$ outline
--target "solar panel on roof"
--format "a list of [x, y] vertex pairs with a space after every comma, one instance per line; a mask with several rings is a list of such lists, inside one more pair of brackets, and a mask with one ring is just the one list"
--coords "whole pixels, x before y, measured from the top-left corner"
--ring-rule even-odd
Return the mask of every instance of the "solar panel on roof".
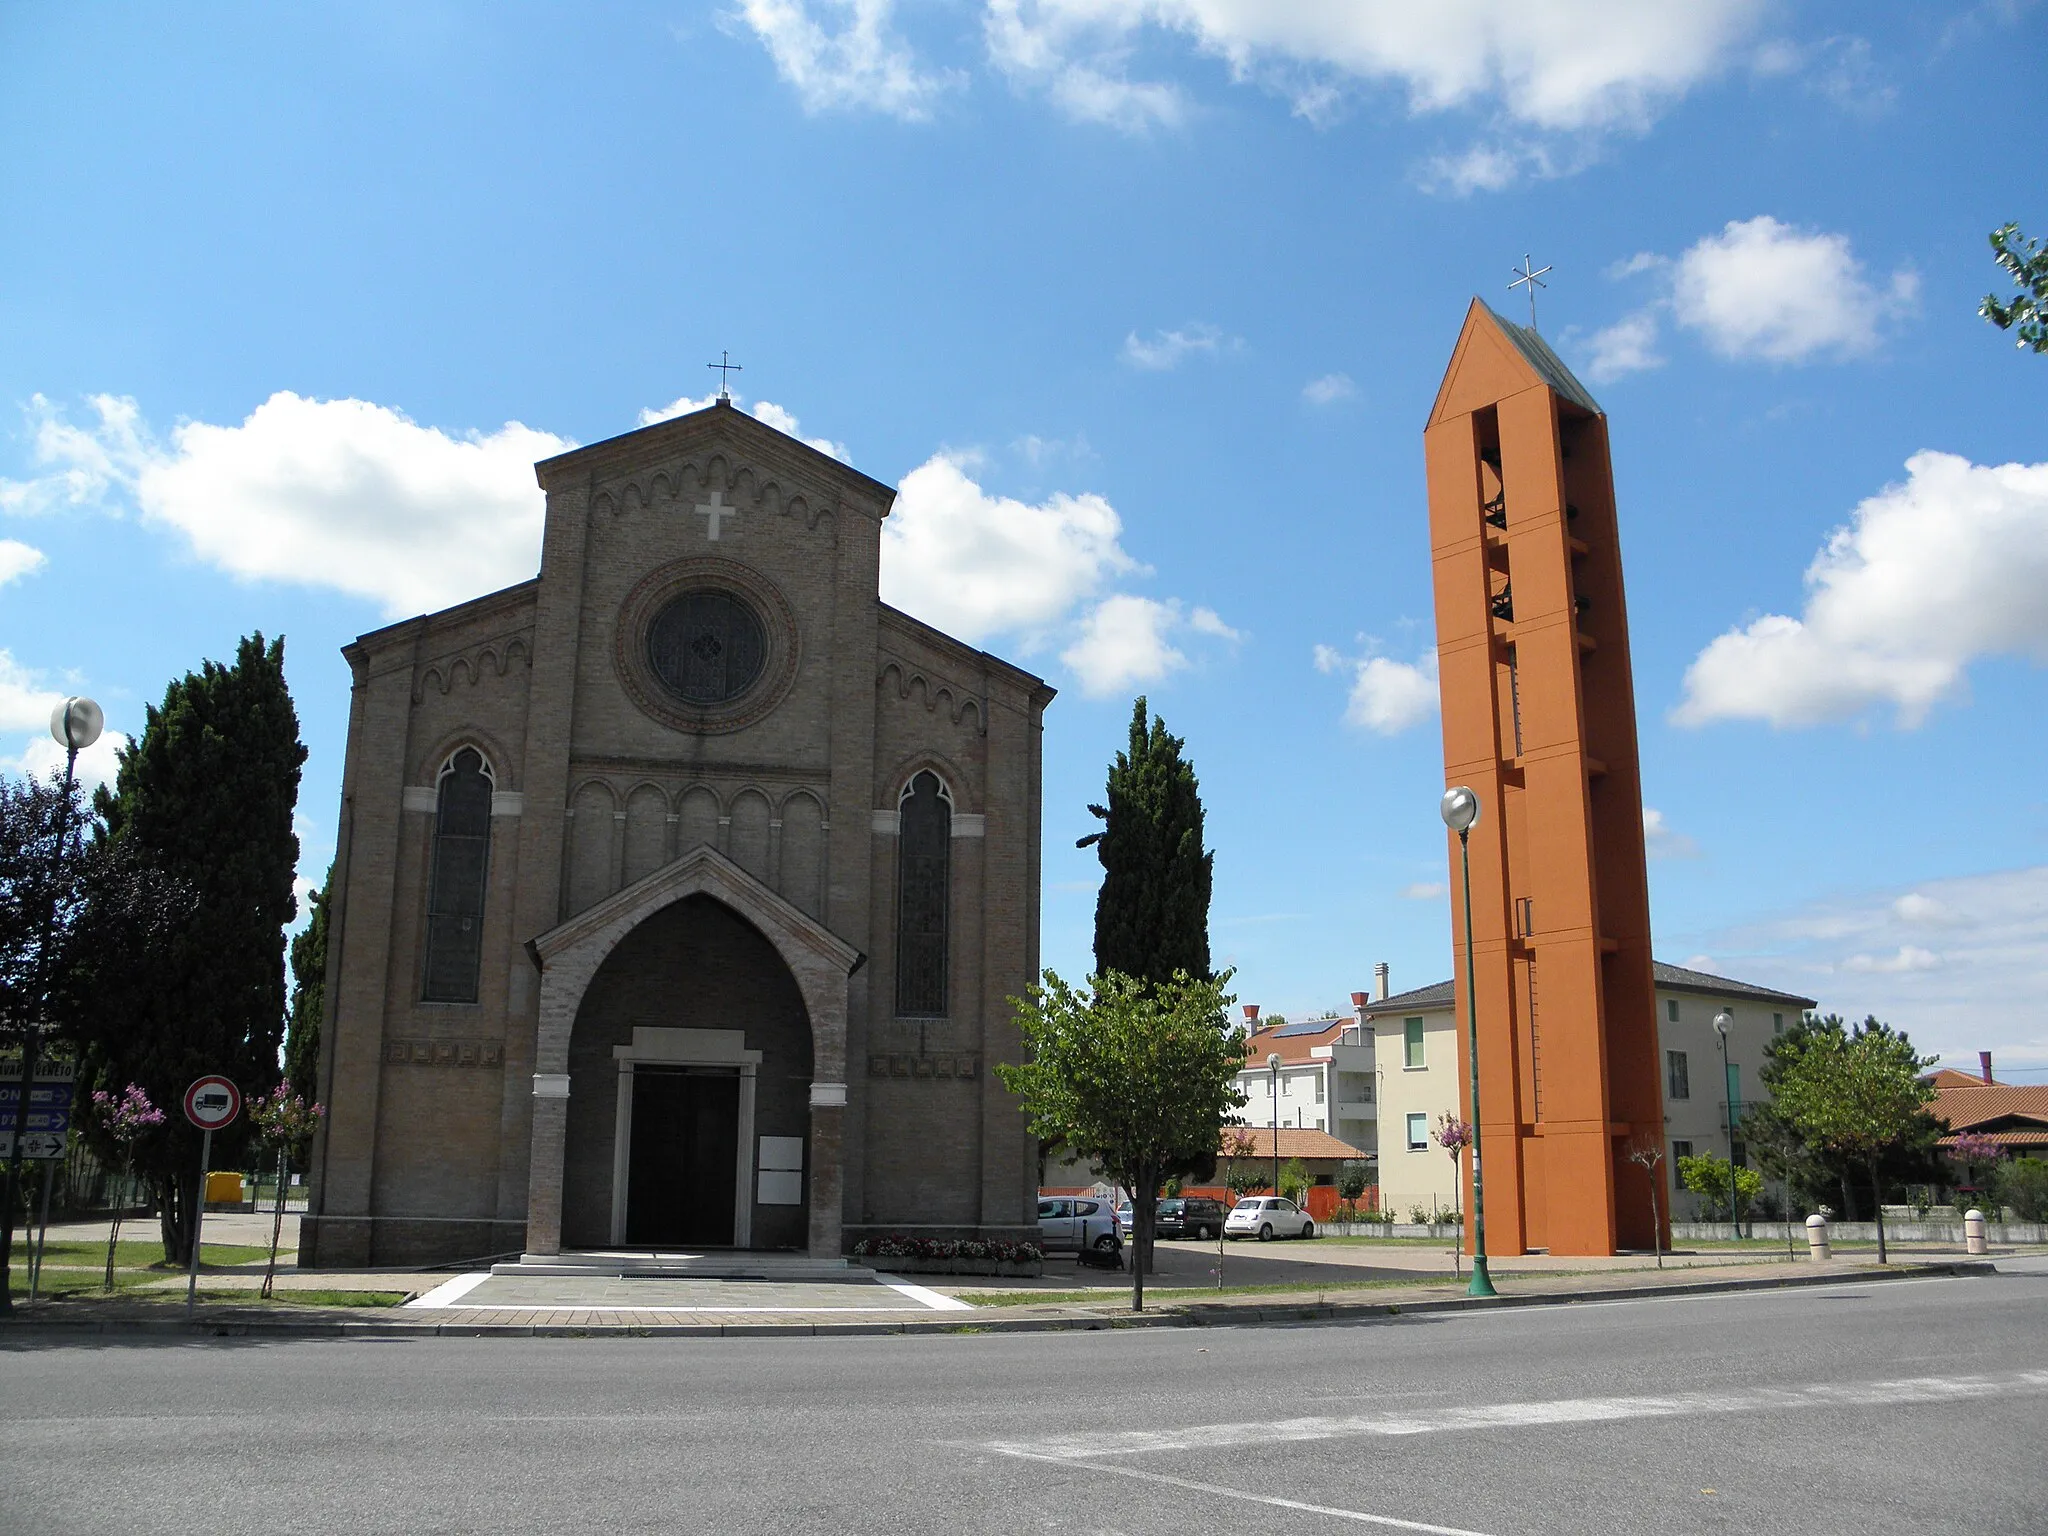
[[1321, 1033], [1346, 1021], [1336, 1018], [1328, 1018], [1320, 1020], [1293, 1022], [1281, 1026], [1272, 1033], [1279, 1037], [1290, 1037], [1314, 1033]]

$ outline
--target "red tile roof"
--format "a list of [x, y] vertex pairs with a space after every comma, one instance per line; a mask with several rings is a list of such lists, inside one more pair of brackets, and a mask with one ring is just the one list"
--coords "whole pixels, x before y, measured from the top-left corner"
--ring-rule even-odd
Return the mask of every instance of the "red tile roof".
[[[1942, 1074], [1934, 1075], [1937, 1094], [1930, 1111], [1954, 1133], [1974, 1131], [2013, 1146], [2048, 1147], [2048, 1085], [1985, 1084], [1973, 1079], [1968, 1086], [1952, 1086], [1942, 1082]], [[1943, 1138], [1944, 1144], [1952, 1144], [1953, 1135]]]
[[[1279, 1130], [1279, 1156], [1284, 1159], [1300, 1157], [1305, 1160], [1358, 1159], [1364, 1154], [1358, 1149], [1323, 1130], [1281, 1126]], [[1273, 1131], [1271, 1127], [1226, 1127], [1222, 1134], [1227, 1139], [1234, 1130], [1248, 1133], [1253, 1143], [1253, 1150], [1247, 1157], [1271, 1159], [1273, 1155]]]

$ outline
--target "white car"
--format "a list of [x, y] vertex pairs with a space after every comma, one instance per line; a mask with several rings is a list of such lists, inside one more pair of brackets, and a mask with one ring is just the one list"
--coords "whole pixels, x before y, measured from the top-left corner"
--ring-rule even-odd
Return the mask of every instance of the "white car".
[[1265, 1241], [1278, 1237], [1313, 1238], [1316, 1226], [1308, 1214], [1288, 1199], [1277, 1197], [1250, 1197], [1239, 1202], [1230, 1212], [1224, 1224], [1224, 1236], [1233, 1239], [1252, 1237]]

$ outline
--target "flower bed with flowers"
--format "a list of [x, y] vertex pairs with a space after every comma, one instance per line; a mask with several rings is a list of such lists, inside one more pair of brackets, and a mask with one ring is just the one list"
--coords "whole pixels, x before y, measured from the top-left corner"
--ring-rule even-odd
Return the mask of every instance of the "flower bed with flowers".
[[892, 1234], [877, 1238], [863, 1238], [853, 1245], [853, 1258], [896, 1273], [959, 1274], [1037, 1276], [1042, 1272], [1043, 1252], [1035, 1243], [976, 1239], [937, 1239]]

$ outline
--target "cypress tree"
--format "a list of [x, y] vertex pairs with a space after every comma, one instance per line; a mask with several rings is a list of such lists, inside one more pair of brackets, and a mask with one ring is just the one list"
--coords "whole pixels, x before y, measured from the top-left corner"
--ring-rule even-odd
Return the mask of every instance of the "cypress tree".
[[329, 900], [334, 870], [331, 866], [320, 888], [310, 893], [311, 917], [306, 927], [291, 941], [290, 954], [293, 983], [284, 1047], [284, 1076], [294, 1092], [312, 1103], [317, 1097], [317, 1072], [324, 1011], [324, 987], [327, 958]]
[[1089, 811], [1104, 822], [1103, 830], [1078, 840], [1077, 847], [1095, 846], [1104, 871], [1097, 904], [1094, 950], [1098, 975], [1114, 971], [1154, 984], [1168, 982], [1177, 970], [1201, 982], [1211, 980], [1209, 928], [1213, 854], [1203, 848], [1204, 817], [1196, 774], [1182, 754], [1185, 741], [1169, 734], [1157, 715], [1147, 724], [1147, 699], [1141, 695], [1135, 702], [1127, 749], [1118, 754], [1107, 776], [1107, 805], [1090, 805]]
[[[159, 1105], [177, 1105], [190, 1082], [210, 1072], [230, 1076], [248, 1097], [275, 1087], [285, 1015], [285, 928], [297, 914], [293, 886], [299, 846], [291, 825], [305, 752], [283, 670], [283, 641], [244, 637], [231, 667], [212, 661], [168, 686], [162, 706], [148, 711], [140, 738], [121, 755], [116, 784], [95, 796], [103, 840], [131, 845], [153, 866], [191, 891], [190, 904], [172, 933], [134, 953], [105, 957], [96, 968], [92, 1052], [106, 1082], [139, 1082]], [[201, 1135], [177, 1116], [137, 1148], [138, 1165], [158, 1187], [166, 1258], [182, 1263], [188, 1257], [192, 1214], [202, 1196], [198, 1164]], [[246, 1116], [214, 1140], [214, 1165], [233, 1166], [246, 1137]]]

